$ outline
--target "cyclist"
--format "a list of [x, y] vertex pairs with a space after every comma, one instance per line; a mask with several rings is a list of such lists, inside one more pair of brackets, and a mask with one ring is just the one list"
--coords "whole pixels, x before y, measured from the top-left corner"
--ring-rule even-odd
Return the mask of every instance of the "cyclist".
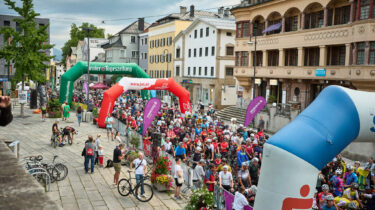
[[56, 120], [52, 127], [52, 131], [53, 135], [54, 135], [59, 138], [59, 143], [61, 143], [61, 139], [60, 132], [58, 126], [59, 120]]
[[144, 191], [144, 187], [143, 185], [144, 181], [144, 177], [147, 172], [147, 163], [145, 159], [143, 158], [144, 156], [142, 152], [139, 152], [138, 154], [138, 158], [133, 161], [130, 165], [130, 167], [129, 171], [132, 172], [133, 170], [133, 165], [135, 168], [135, 172], [136, 180], [137, 184], [141, 183], [141, 194], [140, 196], [144, 198], [146, 197], [146, 195]]
[[66, 136], [69, 136], [71, 133], [72, 144], [73, 142], [74, 134], [77, 134], [77, 129], [76, 131], [73, 127], [67, 126], [63, 129], [63, 134], [62, 139], [60, 143], [61, 145], [61, 142], [64, 142]]

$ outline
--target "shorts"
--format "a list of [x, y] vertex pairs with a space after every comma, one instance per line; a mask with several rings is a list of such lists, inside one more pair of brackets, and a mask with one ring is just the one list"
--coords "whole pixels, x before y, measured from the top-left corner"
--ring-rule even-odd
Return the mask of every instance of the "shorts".
[[106, 128], [107, 132], [112, 132], [112, 127], [108, 127]]
[[176, 179], [175, 177], [175, 183], [177, 187], [180, 187], [184, 184], [179, 184], [178, 181], [177, 177]]
[[113, 163], [113, 164], [115, 171], [116, 172], [120, 172], [121, 170], [121, 162], [117, 163]]
[[43, 115], [47, 113], [47, 111], [46, 110], [42, 110], [42, 113]]

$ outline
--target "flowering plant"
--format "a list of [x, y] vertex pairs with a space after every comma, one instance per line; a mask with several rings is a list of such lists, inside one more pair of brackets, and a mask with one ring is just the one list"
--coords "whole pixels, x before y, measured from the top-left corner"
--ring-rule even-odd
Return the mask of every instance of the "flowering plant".
[[173, 180], [171, 176], [168, 175], [171, 168], [171, 161], [166, 157], [160, 157], [156, 160], [155, 165], [155, 166], [151, 174], [151, 182], [154, 183], [158, 183], [166, 185], [167, 188], [170, 188], [172, 185]]
[[214, 206], [215, 202], [213, 193], [209, 192], [206, 186], [204, 184], [203, 188], [195, 190], [193, 190], [193, 194], [190, 197], [190, 199], [188, 205], [185, 206], [184, 210], [197, 210], [195, 209], [203, 210], [207, 210], [214, 209]]

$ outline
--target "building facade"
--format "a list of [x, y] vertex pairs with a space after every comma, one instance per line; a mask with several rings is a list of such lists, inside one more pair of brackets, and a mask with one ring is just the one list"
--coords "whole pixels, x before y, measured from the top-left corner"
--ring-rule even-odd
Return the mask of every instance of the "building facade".
[[192, 22], [195, 18], [204, 17], [220, 17], [215, 13], [195, 10], [192, 4], [188, 13], [186, 7], [180, 7], [180, 13], [174, 13], [160, 19], [150, 26], [148, 34], [149, 40], [149, 44], [148, 55], [149, 57], [148, 62], [149, 76], [156, 78], [166, 78], [174, 76], [173, 62], [174, 64], [174, 45], [173, 40], [181, 31], [186, 29]]
[[[13, 64], [8, 64], [4, 59], [0, 59], [0, 95], [7, 94], [5, 90], [10, 90], [10, 82], [7, 82], [12, 79], [15, 72], [15, 70], [13, 66]], [[18, 31], [20, 30], [18, 23], [13, 19], [18, 18], [20, 17], [18, 16], [4, 15], [0, 15], [0, 28], [5, 27], [11, 27]], [[49, 19], [45, 18], [37, 18], [35, 19], [37, 26], [44, 26], [48, 24], [49, 24]], [[7, 43], [5, 39], [4, 41], [2, 34], [0, 37], [0, 48], [2, 48], [4, 44], [9, 43], [11, 43], [9, 39]], [[48, 36], [50, 33], [50, 27], [48, 27], [47, 30]], [[46, 44], [49, 44], [50, 40], [48, 37], [48, 43]], [[48, 50], [47, 54], [49, 55], [50, 53]]]
[[[290, 0], [286, 1], [282, 0], [265, 1], [253, 0], [245, 0], [231, 10], [236, 19], [235, 65], [234, 74], [242, 88], [241, 93], [245, 99], [251, 99], [254, 74], [254, 66], [256, 66], [255, 75], [255, 96], [264, 96], [271, 102], [275, 102], [279, 104], [304, 108], [314, 100], [323, 88], [329, 85], [339, 85], [360, 90], [375, 91], [375, 13], [374, 0]], [[266, 33], [262, 32], [271, 26], [274, 30]], [[249, 44], [250, 34], [253, 35]]]
[[139, 46], [139, 66], [148, 73], [148, 37], [148, 29], [147, 29], [142, 33], [140, 34], [139, 39], [140, 37]]
[[188, 28], [178, 34], [174, 41], [174, 77], [190, 92], [192, 103], [196, 104], [200, 101], [207, 105], [212, 104], [219, 109], [223, 107], [236, 104], [236, 82], [233, 76], [234, 60], [235, 23], [235, 19], [199, 18], [194, 20]]

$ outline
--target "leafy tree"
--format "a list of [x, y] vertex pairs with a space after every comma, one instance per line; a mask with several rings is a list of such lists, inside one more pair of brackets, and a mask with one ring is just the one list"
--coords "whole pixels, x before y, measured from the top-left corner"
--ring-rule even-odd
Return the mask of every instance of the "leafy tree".
[[65, 63], [66, 59], [70, 52], [71, 47], [76, 47], [78, 43], [79, 40], [84, 40], [85, 37], [87, 37], [87, 32], [83, 30], [82, 29], [86, 27], [89, 27], [93, 29], [93, 30], [89, 32], [90, 38], [105, 38], [104, 29], [98, 28], [92, 24], [86, 23], [82, 23], [82, 25], [78, 27], [74, 22], [71, 26], [70, 33], [70, 40], [67, 41], [62, 48], [62, 60], [65, 66]]
[[[49, 35], [47, 31], [49, 25], [39, 26], [38, 28], [35, 18], [41, 14], [34, 12], [33, 0], [22, 0], [22, 7], [18, 7], [15, 5], [15, 1], [8, 0], [4, 0], [6, 5], [11, 9], [18, 13], [21, 17], [13, 19], [18, 23], [20, 30], [16, 30], [10, 27], [5, 27], [1, 28], [0, 32], [3, 36], [5, 41], [11, 40], [9, 44], [4, 45], [2, 49], [0, 49], [0, 58], [3, 58], [9, 62], [14, 63], [15, 73], [11, 83], [22, 81], [22, 90], [24, 90], [24, 86], [25, 78], [27, 77], [37, 82], [42, 82], [46, 80], [43, 73], [43, 69], [47, 68], [49, 60], [54, 57], [47, 55], [48, 50], [54, 46], [46, 43], [49, 41]], [[21, 117], [24, 117], [24, 103], [21, 106]]]

